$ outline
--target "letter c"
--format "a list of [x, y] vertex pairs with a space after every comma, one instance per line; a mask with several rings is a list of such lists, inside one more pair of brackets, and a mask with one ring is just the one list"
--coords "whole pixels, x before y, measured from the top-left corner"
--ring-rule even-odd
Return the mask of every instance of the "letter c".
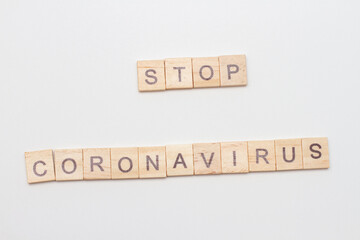
[[33, 166], [33, 171], [36, 176], [41, 177], [45, 175], [46, 175], [47, 171], [48, 170], [44, 170], [44, 172], [42, 173], [38, 173], [36, 169], [36, 168], [38, 164], [42, 164], [42, 165], [46, 166], [46, 163], [45, 162], [40, 160], [41, 161], [36, 161]]

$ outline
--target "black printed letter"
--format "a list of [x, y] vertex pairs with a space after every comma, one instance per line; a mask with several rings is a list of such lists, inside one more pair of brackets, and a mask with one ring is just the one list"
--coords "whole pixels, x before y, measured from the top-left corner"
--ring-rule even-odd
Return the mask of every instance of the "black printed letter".
[[38, 161], [34, 163], [33, 167], [33, 171], [35, 175], [40, 177], [45, 175], [47, 173], [47, 169], [46, 171], [45, 169], [43, 173], [38, 173], [36, 169], [36, 166], [39, 164], [41, 164], [45, 166], [46, 165], [44, 161]]
[[236, 151], [233, 151], [233, 166], [236, 166]]
[[286, 162], [293, 162], [295, 159], [295, 147], [292, 147], [292, 158], [289, 160], [286, 159], [286, 149], [287, 148], [283, 147], [283, 160]]
[[149, 71], [150, 72], [154, 74], [156, 74], [156, 71], [153, 69], [148, 69], [147, 71], [146, 69], [145, 76], [147, 77], [155, 79], [152, 81], [152, 82], [147, 79], [145, 79], [145, 82], [151, 85], [155, 84], [157, 81], [157, 77], [155, 76], [149, 75]]
[[208, 163], [206, 160], [206, 158], [204, 154], [205, 153], [201, 153], [201, 155], [205, 164], [207, 168], [209, 168], [212, 162], [214, 156], [214, 152], [212, 152]]
[[160, 156], [156, 155], [156, 166], [155, 164], [152, 160], [148, 154], [146, 157], [146, 167], [148, 172], [149, 170], [149, 162], [151, 162], [151, 163], [156, 170], [159, 170], [159, 157]]
[[[259, 164], [259, 158], [263, 158], [267, 165], [268, 163], [269, 165], [268, 159], [267, 161], [266, 157], [268, 154], [268, 153], [267, 149], [256, 149], [256, 163]], [[266, 152], [262, 155], [260, 155], [259, 152], [261, 151]]]
[[[77, 167], [75, 160], [70, 158], [65, 159], [62, 163], [62, 168], [63, 172], [67, 173], [65, 174], [70, 174], [74, 173]], [[65, 164], [68, 160], [69, 161], [73, 164], [73, 169], [71, 171], [67, 171], [65, 168]]]
[[[91, 172], [93, 172], [94, 171], [93, 166], [95, 165], [99, 167], [101, 171], [105, 171], [104, 170], [100, 165], [103, 161], [103, 158], [99, 156], [91, 156], [90, 159]], [[94, 159], [99, 159], [99, 162], [98, 163], [94, 163]]]
[[315, 159], [319, 159], [322, 155], [320, 151], [316, 150], [313, 149], [314, 146], [318, 147], [320, 149], [322, 148], [320, 144], [314, 143], [315, 144], [311, 144], [310, 147], [310, 151], [318, 154], [316, 156], [313, 154], [311, 154], [311, 157]]
[[187, 166], [185, 162], [181, 153], [179, 153], [174, 164], [173, 168], [176, 168], [177, 164], [183, 164], [185, 169], [186, 167], [187, 169]]
[[[230, 64], [228, 65], [227, 66], [228, 76], [228, 80], [232, 79], [231, 78], [231, 74], [233, 74], [239, 72], [239, 66], [234, 64]], [[231, 69], [232, 67], [236, 69], [232, 71]]]
[[[120, 171], [126, 173], [132, 170], [133, 166], [132, 160], [131, 159], [127, 157], [124, 157], [120, 159], [118, 163], [118, 167]], [[130, 165], [128, 169], [124, 170], [123, 168], [122, 170], [121, 163], [123, 160], [128, 160]]]
[[[209, 80], [213, 77], [214, 73], [213, 69], [212, 67], [208, 65], [205, 65], [201, 67], [199, 73], [200, 77], [204, 80]], [[204, 68], [209, 68], [211, 73], [210, 72], [210, 76], [207, 78], [204, 77], [202, 72]]]
[[173, 67], [173, 69], [178, 70], [178, 77], [180, 83], [181, 81], [181, 70], [186, 68], [184, 67]]

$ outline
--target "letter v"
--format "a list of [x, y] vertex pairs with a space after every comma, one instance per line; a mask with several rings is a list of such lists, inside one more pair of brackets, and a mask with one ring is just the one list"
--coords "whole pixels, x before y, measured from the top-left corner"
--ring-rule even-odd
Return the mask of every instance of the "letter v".
[[209, 168], [212, 162], [214, 156], [214, 152], [212, 152], [210, 158], [208, 162], [207, 161], [205, 156], [204, 153], [201, 153], [201, 155], [207, 168]]

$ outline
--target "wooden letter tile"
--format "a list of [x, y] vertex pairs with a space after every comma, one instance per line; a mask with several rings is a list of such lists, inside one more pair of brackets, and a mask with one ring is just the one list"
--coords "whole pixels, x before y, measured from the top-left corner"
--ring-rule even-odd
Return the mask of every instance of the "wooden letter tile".
[[122, 179], [139, 178], [138, 157], [138, 148], [136, 147], [132, 147], [130, 148], [112, 148], [111, 151], [111, 163], [112, 175], [112, 179]]
[[170, 145], [166, 146], [167, 176], [176, 176], [193, 175], [194, 173], [193, 163], [194, 165], [193, 158], [193, 151], [192, 146], [193, 145], [190, 144], [186, 145]]
[[329, 162], [328, 143], [328, 139], [326, 138], [303, 138], [302, 141], [303, 155], [303, 159], [304, 169], [314, 169], [329, 168]]
[[221, 164], [220, 147], [220, 143], [197, 143], [193, 145], [194, 159], [194, 163], [195, 175], [208, 174], [220, 174], [221, 172]]
[[137, 63], [138, 77], [138, 87], [139, 91], [158, 91], [165, 90], [165, 79], [164, 60], [146, 60], [142, 61], [138, 61]]
[[225, 142], [221, 143], [221, 155], [222, 169], [222, 173], [245, 173], [249, 172], [248, 159], [248, 155], [247, 142]]
[[249, 168], [250, 172], [267, 171], [275, 171], [276, 167], [275, 154], [275, 148], [274, 144], [275, 144], [273, 140], [270, 140], [266, 141], [249, 141], [248, 144], [249, 166]]
[[283, 140], [275, 140], [276, 163], [276, 168], [278, 171], [281, 170], [288, 170], [303, 169], [301, 139], [285, 139]]
[[83, 180], [83, 160], [82, 149], [65, 149], [63, 150], [54, 150], [54, 159], [56, 174], [56, 181], [82, 180]]
[[55, 180], [55, 176], [53, 160], [53, 154], [52, 150], [43, 150], [41, 151], [27, 152], [25, 153], [25, 157], [27, 172], [27, 179], [28, 183], [35, 183], [42, 182], [53, 181]]
[[108, 148], [94, 148], [92, 149], [83, 149], [83, 153], [84, 177], [85, 180], [92, 179], [90, 180], [99, 179], [111, 179], [111, 174], [110, 153], [110, 149]]
[[182, 89], [193, 88], [192, 69], [192, 59], [190, 58], [176, 58], [172, 59], [167, 59], [165, 60], [166, 82], [166, 89]]
[[219, 61], [218, 57], [208, 57], [206, 58], [194, 58], [192, 59], [193, 67], [193, 73], [194, 87], [196, 88], [215, 87], [219, 87], [220, 85], [219, 63]]
[[159, 178], [166, 177], [166, 166], [165, 147], [140, 147], [139, 150], [139, 170], [140, 178]]
[[247, 85], [246, 59], [245, 55], [233, 55], [229, 56], [219, 56], [220, 72], [221, 86], [243, 86]]

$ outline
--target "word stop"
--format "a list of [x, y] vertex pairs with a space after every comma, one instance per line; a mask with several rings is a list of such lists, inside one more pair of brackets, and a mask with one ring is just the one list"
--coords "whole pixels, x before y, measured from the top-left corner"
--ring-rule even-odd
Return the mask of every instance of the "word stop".
[[211, 57], [199, 58], [176, 58], [161, 60], [145, 60], [137, 62], [138, 82], [139, 91], [159, 91], [171, 89], [181, 89], [200, 88], [215, 87], [238, 86], [243, 86], [247, 85], [246, 60], [245, 55], [232, 55], [230, 56]]

